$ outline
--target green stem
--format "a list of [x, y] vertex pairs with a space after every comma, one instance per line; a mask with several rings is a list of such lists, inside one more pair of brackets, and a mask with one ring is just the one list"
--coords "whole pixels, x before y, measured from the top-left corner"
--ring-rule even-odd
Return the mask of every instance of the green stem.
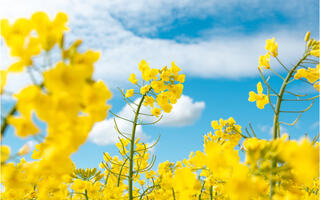
[[1, 134], [2, 138], [4, 136], [4, 132], [5, 132], [9, 124], [8, 123], [8, 117], [14, 115], [16, 113], [17, 109], [16, 105], [14, 105], [9, 112], [5, 118], [2, 124], [1, 125]]
[[89, 200], [87, 193], [87, 190], [85, 190], [85, 195], [84, 193], [86, 200]]
[[133, 161], [134, 154], [135, 136], [136, 129], [139, 113], [141, 107], [145, 97], [145, 95], [143, 95], [138, 105], [137, 110], [135, 114], [135, 119], [134, 117], [132, 132], [131, 139], [130, 143], [131, 143], [130, 149], [129, 164], [129, 171], [128, 184], [129, 200], [133, 200], [133, 169], [134, 159]]
[[[288, 73], [286, 77], [281, 86], [275, 109], [275, 111], [273, 123], [273, 140], [275, 140], [279, 137], [280, 137], [279, 118], [281, 104], [283, 99], [283, 96], [285, 92], [286, 87], [290, 79], [295, 71], [299, 66], [307, 57], [310, 54], [305, 54], [299, 61]], [[272, 180], [274, 174], [273, 170], [271, 172], [270, 195], [270, 199], [272, 199], [272, 197], [274, 194], [274, 189], [276, 182]], [[272, 169], [276, 168], [277, 167], [277, 163], [274, 159], [272, 162]]]
[[210, 200], [213, 200], [213, 186], [210, 186], [210, 190], [209, 188], [210, 192]]
[[[8, 118], [9, 116], [13, 116], [17, 111], [17, 104], [15, 104], [11, 109], [7, 115], [4, 119], [1, 125], [1, 137], [3, 137], [6, 130], [9, 124], [8, 123]], [[36, 85], [42, 88], [44, 87], [44, 83], [40, 83], [42, 84]]]
[[174, 188], [172, 188], [173, 200], [177, 199], [175, 197], [175, 193]]

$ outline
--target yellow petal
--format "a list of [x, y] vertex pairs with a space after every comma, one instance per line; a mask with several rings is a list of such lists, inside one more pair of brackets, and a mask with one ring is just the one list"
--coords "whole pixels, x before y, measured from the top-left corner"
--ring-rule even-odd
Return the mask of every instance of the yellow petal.
[[249, 96], [248, 101], [252, 102], [256, 101], [256, 93], [252, 91], [250, 93], [249, 91]]
[[260, 81], [257, 85], [257, 90], [258, 94], [262, 94], [263, 90], [263, 88], [261, 83]]

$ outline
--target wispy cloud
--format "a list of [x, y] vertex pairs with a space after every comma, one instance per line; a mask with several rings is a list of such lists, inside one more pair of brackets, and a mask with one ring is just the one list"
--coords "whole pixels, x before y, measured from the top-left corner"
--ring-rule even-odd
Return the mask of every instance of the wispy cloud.
[[[277, 31], [261, 31], [257, 34], [251, 35], [237, 34], [213, 37], [208, 35], [202, 38], [191, 39], [186, 42], [178, 42], [174, 40], [157, 38], [150, 38], [136, 35], [134, 31], [130, 31], [126, 25], [133, 21], [137, 24], [135, 29], [139, 29], [155, 22], [170, 21], [165, 18], [173, 19], [190, 15], [202, 18], [212, 14], [232, 12], [239, 6], [243, 9], [255, 10], [258, 6], [260, 8], [254, 15], [267, 15], [267, 11], [273, 9], [272, 3], [265, 3], [262, 9], [260, 1], [247, 0], [240, 3], [235, 0], [225, 1], [158, 1], [148, 2], [141, 0], [136, 2], [124, 1], [110, 1], [104, 2], [100, 0], [76, 2], [72, 1], [52, 1], [30, 0], [27, 4], [20, 0], [5, 1], [0, 8], [0, 17], [15, 18], [19, 16], [29, 17], [34, 10], [45, 10], [52, 16], [58, 11], [64, 11], [69, 14], [71, 31], [67, 37], [67, 41], [77, 38], [83, 38], [85, 47], [101, 50], [102, 56], [96, 66], [95, 77], [104, 80], [112, 88], [124, 84], [130, 72], [137, 72], [137, 63], [144, 58], [154, 66], [162, 66], [167, 65], [174, 61], [181, 67], [188, 77], [192, 76], [210, 78], [233, 78], [252, 77], [257, 75], [257, 64], [259, 55], [264, 54], [265, 39], [275, 37], [279, 45], [279, 56], [287, 63], [294, 63], [295, 59], [304, 48], [303, 35], [298, 31], [286, 30], [280, 26]], [[20, 83], [28, 83], [27, 79], [23, 77], [19, 83], [9, 76], [8, 87], [21, 88]], [[289, 5], [282, 3], [284, 12], [291, 11], [300, 6], [299, 0]], [[0, 64], [2, 68], [7, 66], [8, 61], [4, 61], [5, 65]], [[280, 66], [274, 63], [272, 67], [277, 68]], [[6, 9], [10, 7], [17, 7], [17, 9]], [[249, 19], [253, 14], [247, 14]]]

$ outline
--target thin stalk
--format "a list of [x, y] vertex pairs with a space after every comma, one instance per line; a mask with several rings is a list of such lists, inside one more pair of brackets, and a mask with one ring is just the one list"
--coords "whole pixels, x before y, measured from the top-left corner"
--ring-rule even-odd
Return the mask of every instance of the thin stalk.
[[131, 143], [130, 149], [129, 164], [129, 169], [128, 186], [129, 200], [133, 200], [133, 169], [134, 159], [133, 161], [134, 154], [135, 136], [136, 128], [139, 114], [140, 110], [141, 107], [145, 97], [145, 95], [143, 95], [138, 105], [137, 110], [135, 114], [135, 119], [134, 117], [132, 132], [131, 139], [130, 143]]
[[173, 199], [175, 200], [176, 199], [175, 196], [175, 192], [173, 187], [172, 189]]
[[[8, 118], [9, 116], [13, 116], [17, 111], [17, 104], [15, 104], [11, 109], [7, 115], [4, 119], [2, 123], [1, 124], [1, 137], [5, 136], [4, 135], [4, 131], [5, 132], [9, 124], [8, 123]], [[42, 88], [44, 87], [44, 83], [40, 83], [42, 84], [36, 85]]]
[[87, 190], [85, 190], [85, 195], [84, 193], [86, 200], [89, 200], [87, 193]]
[[17, 109], [16, 105], [14, 105], [9, 112], [5, 118], [2, 124], [1, 125], [1, 134], [2, 138], [4, 136], [4, 132], [5, 132], [9, 124], [8, 123], [8, 117], [14, 115], [16, 113]]
[[[284, 93], [285, 93], [285, 90], [288, 83], [293, 74], [300, 64], [307, 58], [308, 54], [305, 54], [294, 67], [290, 70], [282, 84], [277, 100], [275, 111], [273, 125], [273, 140], [276, 140], [279, 135], [280, 137], [279, 128], [279, 119], [280, 109]], [[272, 180], [274, 173], [275, 172], [271, 171], [271, 175], [270, 192], [270, 198], [271, 200], [274, 193], [275, 181]], [[275, 168], [276, 168], [277, 164], [273, 159], [272, 164], [272, 169]]]

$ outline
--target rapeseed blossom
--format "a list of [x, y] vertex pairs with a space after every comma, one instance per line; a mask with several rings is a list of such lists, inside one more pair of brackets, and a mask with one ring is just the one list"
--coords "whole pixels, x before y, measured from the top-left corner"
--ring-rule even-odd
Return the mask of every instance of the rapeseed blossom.
[[249, 99], [247, 99], [251, 102], [257, 101], [256, 102], [256, 104], [259, 109], [263, 109], [265, 105], [269, 103], [269, 101], [268, 97], [264, 94], [262, 93], [263, 91], [262, 85], [260, 81], [257, 85], [257, 93], [256, 93], [252, 91], [249, 92]]
[[[160, 70], [158, 69], [150, 68], [149, 64], [143, 59], [139, 65], [139, 69], [142, 74], [143, 83], [140, 87], [140, 93], [144, 98], [143, 105], [153, 107], [151, 114], [158, 117], [161, 113], [161, 111], [168, 113], [172, 110], [172, 104], [175, 104], [180, 97], [182, 93], [183, 89], [183, 84], [182, 84], [185, 80], [185, 74], [178, 74], [181, 70], [173, 61], [171, 64], [171, 69], [166, 66]], [[131, 74], [128, 80], [133, 84], [138, 84], [138, 80], [135, 74]], [[126, 93], [125, 98], [133, 96], [131, 90], [134, 89], [129, 89], [130, 93]], [[153, 108], [155, 103], [161, 108]]]

